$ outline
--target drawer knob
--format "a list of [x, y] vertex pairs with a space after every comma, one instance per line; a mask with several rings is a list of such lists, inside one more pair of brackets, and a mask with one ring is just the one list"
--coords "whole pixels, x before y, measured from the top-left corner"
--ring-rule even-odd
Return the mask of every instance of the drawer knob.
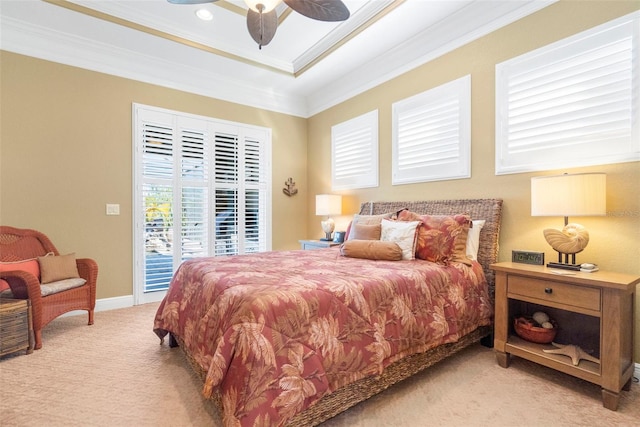
[[552, 294], [553, 290], [552, 288], [547, 288], [549, 287], [545, 288], [544, 292], [547, 294]]

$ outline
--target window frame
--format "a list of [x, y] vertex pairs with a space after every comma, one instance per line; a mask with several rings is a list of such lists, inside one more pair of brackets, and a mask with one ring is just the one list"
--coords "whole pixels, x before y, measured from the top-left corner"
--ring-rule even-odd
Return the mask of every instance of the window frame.
[[[638, 55], [640, 38], [640, 12], [634, 12], [496, 65], [496, 123], [495, 175], [499, 175], [636, 161], [640, 160], [640, 55]], [[613, 105], [616, 98], [614, 84], [620, 85], [619, 81], [629, 85], [629, 98]], [[605, 64], [596, 70], [589, 70], [592, 81], [582, 77], [588, 72], [579, 63], [594, 64], [597, 59]], [[623, 69], [628, 66], [630, 77], [613, 80], [616, 67]], [[589, 125], [598, 126], [599, 134], [581, 123], [590, 119]], [[613, 53], [615, 47], [619, 48], [618, 57], [626, 57], [626, 62], [619, 62]], [[612, 88], [601, 101], [594, 94]], [[616, 114], [614, 108], [626, 108], [626, 114]], [[622, 48], [625, 42], [629, 44], [626, 53]], [[595, 103], [588, 109], [586, 103], [590, 101]], [[553, 101], [555, 93], [563, 95]], [[579, 97], [580, 89], [587, 95]], [[622, 95], [628, 91], [617, 89]], [[623, 121], [628, 123], [628, 128], [624, 128]], [[573, 69], [577, 70], [572, 75], [568, 72]]]
[[[462, 77], [392, 104], [392, 185], [399, 185], [426, 182], [471, 178], [471, 75], [466, 75]], [[422, 159], [417, 158], [421, 151], [424, 155]]]
[[340, 190], [379, 187], [379, 158], [378, 111], [377, 109], [331, 127], [331, 182], [333, 191]]
[[[149, 204], [145, 191], [150, 185], [163, 186], [170, 189], [164, 208], [166, 217], [180, 216], [180, 221], [169, 221], [163, 231], [172, 233], [171, 246], [164, 252], [168, 260], [161, 267], [170, 269], [172, 276], [183, 260], [195, 256], [232, 255], [219, 252], [219, 238], [215, 221], [218, 205], [215, 195], [218, 190], [230, 189], [237, 192], [234, 207], [235, 237], [232, 250], [236, 253], [254, 252], [258, 250], [271, 251], [272, 223], [271, 129], [262, 127], [233, 122], [134, 103], [132, 107], [133, 168], [134, 186], [133, 191], [134, 269], [134, 305], [161, 300], [167, 292], [160, 283], [155, 289], [149, 289], [146, 276], [148, 256], [149, 225], [147, 215]], [[231, 164], [225, 173], [233, 175], [227, 183], [221, 182], [216, 173], [216, 160], [217, 137], [222, 134], [230, 136], [231, 147], [237, 146], [239, 151], [230, 154]], [[143, 132], [150, 127], [159, 129], [159, 137], [164, 141], [164, 148], [160, 146], [158, 155], [148, 155], [156, 149], [149, 146], [149, 137]], [[207, 223], [198, 227], [201, 245], [194, 249], [192, 238], [194, 230], [188, 225], [194, 221]], [[257, 238], [254, 231], [244, 229], [251, 227], [248, 223], [261, 225], [257, 242], [245, 246], [244, 240]], [[255, 205], [258, 200], [258, 211], [254, 217], [245, 213], [245, 204]], [[190, 209], [195, 216], [188, 215]]]

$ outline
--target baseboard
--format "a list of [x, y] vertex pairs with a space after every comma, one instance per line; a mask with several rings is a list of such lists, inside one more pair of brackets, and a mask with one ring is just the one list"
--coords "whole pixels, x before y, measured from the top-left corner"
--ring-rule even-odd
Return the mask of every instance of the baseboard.
[[[116, 297], [100, 299], [96, 300], [95, 312], [105, 311], [109, 310], [132, 307], [134, 300], [133, 295], [126, 296]], [[77, 310], [75, 311], [69, 312], [62, 315], [61, 317], [78, 315], [87, 314], [86, 310]]]

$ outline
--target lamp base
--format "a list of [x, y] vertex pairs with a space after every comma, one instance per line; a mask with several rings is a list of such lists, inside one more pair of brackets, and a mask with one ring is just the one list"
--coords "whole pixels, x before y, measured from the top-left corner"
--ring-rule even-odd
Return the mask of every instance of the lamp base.
[[321, 241], [331, 241], [333, 240], [332, 236], [332, 232], [326, 232], [326, 237], [318, 239]]
[[572, 264], [557, 262], [559, 263], [553, 262], [549, 262], [548, 264], [547, 262], [547, 267], [552, 268], [564, 269], [569, 270], [580, 271], [581, 267], [580, 264]]

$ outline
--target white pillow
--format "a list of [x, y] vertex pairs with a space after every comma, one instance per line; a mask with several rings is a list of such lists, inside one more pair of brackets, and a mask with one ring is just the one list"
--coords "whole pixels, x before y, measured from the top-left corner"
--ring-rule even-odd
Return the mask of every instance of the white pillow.
[[477, 255], [479, 248], [479, 240], [480, 232], [486, 221], [484, 220], [472, 220], [473, 227], [469, 228], [467, 240], [466, 245], [466, 254], [469, 259], [473, 260], [477, 260]]
[[402, 260], [415, 260], [415, 254], [416, 232], [417, 226], [421, 223], [418, 221], [390, 221], [386, 219], [382, 219], [381, 226], [381, 235], [380, 240], [394, 242], [398, 244], [402, 250]]

